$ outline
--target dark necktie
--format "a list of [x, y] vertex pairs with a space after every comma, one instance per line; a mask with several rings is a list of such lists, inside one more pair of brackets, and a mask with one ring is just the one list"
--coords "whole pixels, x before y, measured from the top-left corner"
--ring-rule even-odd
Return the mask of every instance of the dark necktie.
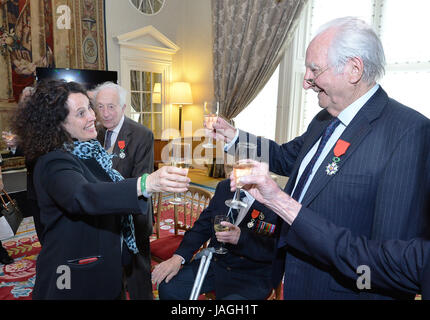
[[[292, 196], [297, 202], [299, 199], [305, 185], [312, 171], [312, 170], [324, 147], [331, 136], [335, 129], [339, 124], [340, 120], [336, 118], [333, 118], [323, 134], [318, 147], [317, 151], [303, 172], [297, 184]], [[287, 243], [286, 237], [288, 229], [286, 223], [282, 223], [281, 232], [277, 247], [280, 248], [284, 247]]]
[[324, 148], [327, 142], [338, 125], [339, 125], [340, 121], [338, 118], [333, 118], [323, 134], [316, 152], [306, 167], [301, 176], [297, 184], [292, 196], [297, 202], [300, 198], [301, 194], [312, 172], [312, 170], [317, 160], [320, 156], [322, 151]]
[[105, 141], [105, 149], [108, 150], [111, 146], [111, 138], [113, 131], [109, 130], [107, 130], [107, 133]]

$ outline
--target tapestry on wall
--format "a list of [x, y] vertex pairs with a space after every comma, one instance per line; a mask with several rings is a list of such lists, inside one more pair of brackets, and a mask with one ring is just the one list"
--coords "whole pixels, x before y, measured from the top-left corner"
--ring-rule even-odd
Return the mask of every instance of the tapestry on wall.
[[36, 67], [48, 67], [86, 69], [105, 70], [104, 17], [104, 5], [103, 0], [41, 0], [37, 1], [23, 0], [0, 0], [0, 101], [17, 101], [24, 87], [34, 84]]

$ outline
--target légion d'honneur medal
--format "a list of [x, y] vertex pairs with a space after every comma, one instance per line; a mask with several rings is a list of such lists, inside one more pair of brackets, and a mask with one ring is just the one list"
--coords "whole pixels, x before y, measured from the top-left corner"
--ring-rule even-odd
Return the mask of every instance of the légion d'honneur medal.
[[338, 169], [339, 169], [338, 164], [341, 160], [340, 157], [345, 154], [350, 145], [350, 143], [343, 140], [339, 139], [336, 144], [334, 148], [334, 158], [333, 156], [332, 162], [327, 165], [326, 170], [327, 175], [333, 175], [337, 173]]
[[120, 150], [120, 151], [119, 155], [120, 159], [124, 159], [126, 156], [124, 149], [125, 149], [125, 142], [124, 140], [120, 140], [119, 142], [118, 140], [118, 146]]
[[250, 222], [248, 222], [247, 226], [249, 229], [253, 228], [255, 224], [255, 220], [258, 218], [260, 220], [264, 220], [265, 217], [263, 213], [255, 209], [254, 209], [251, 214], [251, 218], [252, 218]]

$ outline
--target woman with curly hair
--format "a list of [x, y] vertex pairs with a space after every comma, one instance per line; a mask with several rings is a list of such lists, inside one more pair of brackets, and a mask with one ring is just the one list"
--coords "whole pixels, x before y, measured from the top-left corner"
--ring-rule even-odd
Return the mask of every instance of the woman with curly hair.
[[111, 156], [107, 153], [96, 139], [95, 115], [85, 90], [77, 83], [61, 81], [38, 82], [33, 93], [20, 102], [16, 116], [13, 122], [13, 129], [20, 139], [20, 144], [27, 159], [34, 162], [33, 181], [40, 210], [40, 221], [43, 226], [42, 234], [43, 244], [36, 264], [36, 279], [33, 295], [33, 299], [113, 299], [121, 297], [122, 277], [122, 259], [129, 259], [130, 255], [137, 253], [133, 223], [131, 213], [145, 213], [149, 200], [149, 195], [154, 192], [186, 192], [189, 181], [186, 170], [167, 166], [138, 178], [124, 179], [112, 166]]

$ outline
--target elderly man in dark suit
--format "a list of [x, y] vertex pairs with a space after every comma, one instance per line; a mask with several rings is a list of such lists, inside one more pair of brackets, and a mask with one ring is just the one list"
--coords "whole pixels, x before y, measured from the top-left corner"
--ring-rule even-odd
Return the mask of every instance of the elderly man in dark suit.
[[[290, 226], [286, 238], [289, 247], [308, 256], [326, 268], [334, 268], [344, 276], [346, 280], [361, 290], [368, 290], [373, 288], [384, 289], [386, 293], [396, 294], [397, 293], [412, 294], [422, 293], [423, 299], [430, 299], [430, 240], [422, 238], [415, 238], [408, 240], [389, 239], [385, 240], [373, 240], [361, 235], [356, 235], [348, 229], [336, 225], [312, 210], [304, 207], [292, 198], [288, 198], [289, 203], [285, 208], [285, 222]], [[276, 184], [272, 181], [266, 164], [254, 163], [253, 177], [241, 179], [248, 182], [256, 182], [252, 187], [247, 187], [249, 192], [257, 196], [270, 197], [269, 193], [277, 195], [280, 191]]]
[[[113, 168], [120, 172], [123, 177], [128, 178], [140, 176], [144, 173], [150, 173], [154, 170], [153, 149], [153, 133], [149, 129], [125, 116], [126, 100], [127, 92], [120, 86], [109, 81], [94, 88], [93, 95], [96, 109], [98, 113], [98, 118], [103, 127], [98, 133], [98, 139], [108, 152], [115, 155], [112, 161]], [[152, 208], [150, 204], [147, 215], [133, 215], [139, 253], [132, 256], [132, 261], [125, 261], [125, 269], [126, 285], [131, 299], [153, 299], [150, 271], [150, 260], [149, 237], [152, 233]]]
[[[269, 155], [269, 171], [289, 177], [289, 181], [283, 191], [274, 187], [268, 192], [261, 193], [265, 186], [270, 186], [270, 179], [249, 176], [243, 179], [255, 198], [277, 213], [286, 222], [288, 218], [288, 210], [309, 209], [337, 225], [347, 228], [354, 234], [364, 236], [372, 240], [402, 239], [407, 240], [421, 235], [426, 229], [429, 200], [430, 138], [430, 119], [390, 98], [376, 82], [384, 73], [385, 58], [381, 42], [373, 30], [364, 22], [356, 18], [348, 17], [334, 20], [323, 26], [308, 46], [306, 57], [306, 71], [303, 85], [305, 89], [313, 89], [318, 95], [319, 105], [324, 109], [316, 115], [303, 135], [282, 145], [254, 137], [260, 146], [267, 146]], [[307, 254], [294, 249], [288, 242], [288, 224], [283, 222], [280, 235], [277, 258], [274, 265], [274, 281], [278, 283], [284, 275], [284, 299], [370, 299], [413, 298], [411, 295], [381, 292], [376, 289], [360, 290], [340, 273], [325, 266]], [[214, 125], [218, 136], [234, 144], [234, 134], [242, 135], [220, 118]], [[252, 135], [242, 134], [246, 139], [251, 139]], [[346, 240], [339, 237], [338, 242]]]
[[353, 235], [351, 231], [345, 228], [339, 227], [307, 209], [302, 209], [299, 215], [291, 214], [291, 225], [287, 237], [289, 245], [328, 266], [333, 266], [353, 282], [358, 282], [363, 287], [374, 287], [412, 294], [421, 293], [424, 300], [430, 299], [430, 241], [422, 238], [416, 238], [405, 241], [392, 239], [383, 241], [370, 240], [365, 237]]
[[172, 258], [155, 266], [153, 273], [153, 280], [159, 284], [159, 299], [189, 300], [191, 291], [199, 266], [200, 260], [190, 261], [194, 254], [206, 241], [211, 240], [210, 245], [216, 248], [221, 244], [217, 241], [226, 242], [225, 246], [229, 251], [225, 254], [214, 254], [209, 270], [202, 285], [201, 293], [215, 291], [216, 299], [250, 299], [254, 300], [267, 298], [273, 288], [271, 278], [271, 266], [275, 249], [276, 215], [243, 191], [243, 197], [248, 205], [239, 211], [232, 210], [235, 224], [224, 222], [231, 230], [215, 233], [213, 225], [215, 215], [228, 214], [229, 208], [224, 205], [225, 200], [233, 198], [233, 194], [230, 190], [229, 180], [224, 180], [219, 183], [208, 207], [203, 211], [191, 230], [185, 233], [184, 238]]

